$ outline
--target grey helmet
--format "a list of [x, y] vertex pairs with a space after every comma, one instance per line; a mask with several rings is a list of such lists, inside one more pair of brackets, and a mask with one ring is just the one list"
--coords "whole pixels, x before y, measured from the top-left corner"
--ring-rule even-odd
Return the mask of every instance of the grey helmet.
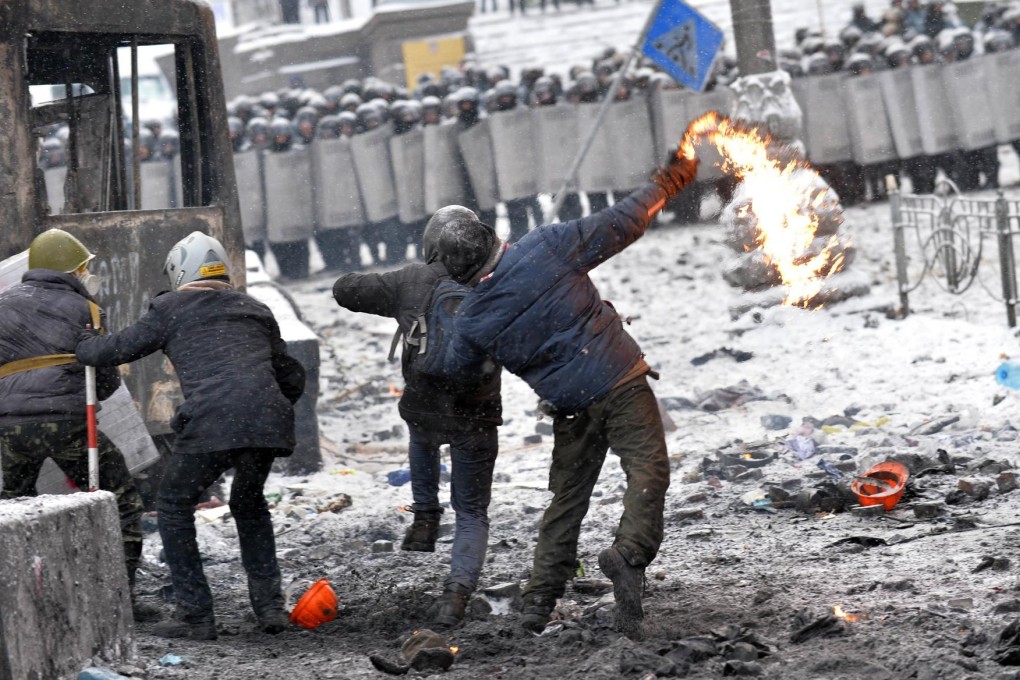
[[230, 280], [230, 264], [226, 251], [218, 240], [196, 230], [177, 243], [170, 251], [165, 262], [163, 272], [167, 277], [173, 292], [188, 283], [207, 279]]
[[435, 212], [427, 223], [423, 236], [423, 249], [426, 262], [431, 263], [438, 260], [442, 262], [453, 279], [460, 283], [472, 285], [484, 275], [492, 271], [498, 262], [503, 246], [493, 227], [481, 222], [472, 210], [458, 205], [449, 205]]

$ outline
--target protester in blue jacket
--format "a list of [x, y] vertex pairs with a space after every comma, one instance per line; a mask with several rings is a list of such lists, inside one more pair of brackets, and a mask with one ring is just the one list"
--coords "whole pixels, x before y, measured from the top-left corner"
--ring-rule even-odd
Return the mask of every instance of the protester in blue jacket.
[[645, 375], [652, 373], [637, 343], [623, 328], [622, 321], [610, 303], [602, 300], [588, 272], [638, 239], [665, 202], [692, 183], [698, 162], [674, 155], [669, 163], [655, 172], [651, 182], [618, 203], [589, 217], [533, 230], [509, 247], [502, 246], [482, 224], [463, 224], [440, 243], [440, 257], [453, 278], [462, 283], [479, 282], [457, 311], [454, 336], [447, 347], [442, 372], [449, 377], [463, 376], [477, 351], [483, 351], [527, 382], [539, 395], [542, 409], [554, 417], [554, 445], [550, 481], [553, 498], [542, 519], [531, 578], [525, 590], [522, 626], [535, 633], [542, 630], [574, 569], [581, 523], [609, 447], [619, 456], [628, 480], [623, 513], [613, 546], [599, 553], [599, 566], [614, 583], [617, 628], [634, 639], [641, 637], [643, 575], [662, 542], [664, 497], [669, 483], [669, 466], [660, 412]]

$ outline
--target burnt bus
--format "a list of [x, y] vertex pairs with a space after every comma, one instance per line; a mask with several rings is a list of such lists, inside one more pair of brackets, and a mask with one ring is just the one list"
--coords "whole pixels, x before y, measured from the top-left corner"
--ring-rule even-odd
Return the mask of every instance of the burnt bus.
[[[78, 235], [98, 256], [93, 270], [103, 279], [98, 299], [107, 312], [110, 329], [126, 328], [146, 311], [150, 295], [166, 288], [162, 275], [163, 258], [174, 243], [196, 229], [220, 239], [230, 255], [235, 284], [245, 286], [244, 248], [213, 15], [206, 3], [190, 0], [150, 0], [124, 3], [107, 0], [4, 0], [0, 5], [0, 261], [25, 250], [38, 232], [57, 227]], [[142, 163], [139, 151], [139, 50], [157, 46], [174, 57], [170, 81], [176, 97], [176, 124], [180, 139], [172, 170], [180, 191], [172, 209], [147, 199], [163, 180]], [[124, 368], [125, 379], [151, 435], [165, 435], [180, 393], [170, 363], [160, 353]], [[59, 126], [65, 134], [66, 162], [55, 174], [39, 166], [41, 142]]]

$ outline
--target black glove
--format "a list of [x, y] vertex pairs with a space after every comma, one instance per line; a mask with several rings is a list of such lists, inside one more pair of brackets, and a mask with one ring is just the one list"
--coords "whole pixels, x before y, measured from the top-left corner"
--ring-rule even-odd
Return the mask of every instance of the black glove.
[[91, 328], [91, 324], [87, 327], [79, 330], [76, 339], [76, 345], [79, 344], [88, 339], [101, 336], [101, 332]]
[[672, 198], [693, 182], [696, 176], [699, 162], [697, 158], [689, 159], [681, 155], [675, 150], [670, 152], [670, 160], [664, 165], [656, 169], [651, 176], [651, 181], [660, 186], [667, 194], [668, 198]]

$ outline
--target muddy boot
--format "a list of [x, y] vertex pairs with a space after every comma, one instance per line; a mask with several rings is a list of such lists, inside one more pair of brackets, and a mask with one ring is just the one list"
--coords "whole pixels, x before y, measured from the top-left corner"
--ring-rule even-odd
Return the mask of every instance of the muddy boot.
[[438, 626], [453, 628], [461, 623], [465, 615], [467, 607], [471, 594], [456, 586], [448, 586], [437, 603], [438, 607], [434, 620]]
[[439, 529], [439, 519], [442, 511], [435, 511], [431, 512], [415, 512], [415, 517], [412, 524], [408, 529], [402, 542], [401, 549], [407, 551], [434, 552]]
[[547, 594], [540, 594], [530, 593], [524, 595], [522, 611], [521, 625], [525, 630], [537, 634], [541, 633], [548, 623], [550, 615], [555, 607], [557, 598]]
[[270, 634], [277, 634], [290, 628], [289, 617], [284, 609], [280, 578], [262, 579], [248, 578], [250, 600], [258, 621], [259, 628], [262, 632]]
[[135, 622], [152, 622], [161, 620], [163, 616], [162, 611], [157, 607], [139, 601], [136, 595], [136, 573], [140, 563], [142, 546], [141, 542], [125, 542], [124, 546], [129, 584], [129, 588], [132, 605], [132, 611]]
[[643, 592], [645, 567], [631, 566], [619, 551], [614, 547], [602, 551], [599, 556], [599, 565], [602, 572], [612, 580], [614, 587], [614, 597], [616, 602], [615, 623], [617, 630], [633, 640], [640, 640], [643, 636], [641, 628], [643, 613], [641, 600]]
[[215, 620], [210, 616], [201, 620], [193, 621], [186, 621], [183, 616], [179, 615], [172, 620], [159, 622], [152, 627], [151, 634], [166, 638], [181, 638], [195, 640], [213, 640], [217, 639]]

